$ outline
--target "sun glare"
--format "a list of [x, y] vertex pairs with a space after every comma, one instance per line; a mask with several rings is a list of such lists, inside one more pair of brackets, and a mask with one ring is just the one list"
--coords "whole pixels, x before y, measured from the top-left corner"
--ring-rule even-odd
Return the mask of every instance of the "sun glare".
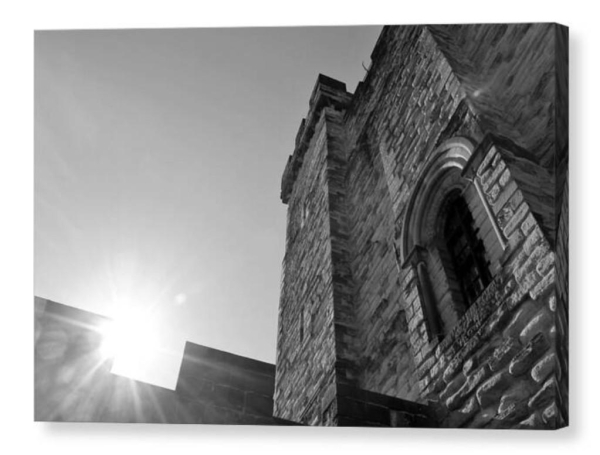
[[101, 354], [105, 359], [112, 358], [115, 364], [126, 365], [130, 365], [138, 363], [146, 357], [150, 355], [158, 349], [158, 326], [150, 316], [142, 314], [137, 314], [133, 312], [128, 312], [117, 316], [102, 329], [103, 340], [100, 348]]

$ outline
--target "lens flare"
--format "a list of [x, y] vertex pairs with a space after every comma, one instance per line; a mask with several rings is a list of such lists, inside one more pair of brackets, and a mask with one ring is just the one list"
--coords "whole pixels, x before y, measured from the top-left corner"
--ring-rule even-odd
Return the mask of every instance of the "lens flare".
[[100, 349], [101, 355], [106, 359], [110, 358], [114, 359], [114, 365], [132, 365], [137, 364], [145, 358], [155, 353], [158, 348], [158, 326], [152, 316], [141, 313], [126, 312], [120, 314], [112, 321], [106, 324], [101, 330], [103, 339]]

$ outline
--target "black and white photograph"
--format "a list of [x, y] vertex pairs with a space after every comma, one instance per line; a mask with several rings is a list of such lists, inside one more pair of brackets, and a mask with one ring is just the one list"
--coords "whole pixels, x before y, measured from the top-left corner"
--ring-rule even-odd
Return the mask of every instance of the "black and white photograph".
[[557, 430], [569, 425], [569, 177], [569, 27], [548, 22], [405, 25], [36, 30], [34, 40], [34, 421], [39, 422], [78, 422], [227, 425]]

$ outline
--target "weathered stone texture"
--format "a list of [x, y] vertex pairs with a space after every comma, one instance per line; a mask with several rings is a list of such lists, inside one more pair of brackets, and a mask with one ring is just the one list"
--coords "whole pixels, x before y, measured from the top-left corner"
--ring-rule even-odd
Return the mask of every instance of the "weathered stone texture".
[[[316, 126], [315, 134], [306, 153], [289, 201], [287, 245], [283, 268], [282, 289], [280, 301], [275, 399], [275, 416], [297, 421], [310, 421], [308, 412], [321, 414], [330, 404], [320, 402], [327, 387], [335, 383], [336, 341], [334, 327], [334, 295], [329, 197], [327, 155], [328, 132], [325, 117], [321, 117]], [[306, 331], [305, 319], [310, 320], [311, 327]]]
[[556, 329], [555, 346], [557, 357], [557, 364], [555, 365], [558, 370], [558, 405], [559, 421], [568, 423], [568, 354], [569, 344], [568, 323], [569, 301], [569, 254], [568, 250], [569, 234], [569, 218], [568, 214], [569, 194], [568, 187], [569, 181], [567, 175], [562, 193], [562, 199], [557, 237], [556, 260], [556, 296], [552, 294], [548, 300], [548, 306], [555, 315]]
[[431, 32], [460, 82], [484, 132], [508, 137], [533, 153], [539, 163], [551, 169], [558, 152], [563, 150], [563, 143], [556, 144], [556, 112], [557, 108], [556, 65], [565, 63], [559, 59], [556, 50], [558, 36], [566, 28], [555, 24], [502, 24], [491, 26], [483, 25], [438, 25], [430, 27]]
[[[314, 213], [321, 217], [319, 242], [309, 243], [302, 235], [288, 237], [281, 307], [302, 307], [302, 290], [316, 269], [325, 272], [328, 294], [320, 300], [330, 319], [322, 337], [333, 337], [335, 348], [320, 340], [337, 362], [333, 377], [325, 374], [322, 361], [319, 373], [308, 363], [307, 371], [319, 378], [381, 394], [421, 402], [430, 401], [436, 408], [442, 425], [498, 428], [517, 427], [558, 427], [567, 423], [564, 417], [566, 354], [559, 345], [566, 335], [566, 293], [558, 284], [566, 275], [566, 209], [556, 208], [556, 182], [566, 180], [566, 163], [566, 143], [557, 132], [566, 119], [558, 110], [565, 104], [564, 73], [557, 75], [557, 59], [565, 55], [563, 28], [553, 24], [514, 24], [502, 25], [420, 26], [385, 27], [373, 52], [371, 68], [352, 96], [336, 95], [336, 109], [328, 108], [310, 140], [306, 134], [314, 108], [298, 133], [311, 145], [298, 147], [289, 162], [302, 162], [289, 193], [289, 232], [297, 232], [298, 204], [307, 197], [318, 202]], [[449, 266], [448, 252], [435, 242], [445, 191], [460, 188], [474, 219], [492, 278], [486, 289], [470, 307], [461, 303], [461, 285]], [[294, 308], [280, 315], [280, 356], [302, 355], [310, 350], [294, 342]], [[414, 202], [431, 205], [431, 214], [418, 237], [430, 242], [407, 251], [405, 239], [415, 211]], [[456, 157], [453, 169], [438, 173], [439, 183], [426, 180], [439, 155], [457, 142], [453, 157], [469, 150], [464, 162]], [[292, 396], [301, 382], [287, 382], [276, 397], [283, 408], [295, 402]], [[364, 414], [365, 407], [338, 401], [335, 407], [320, 406], [327, 416], [351, 409]], [[315, 192], [306, 181], [317, 177], [325, 189]], [[280, 374], [281, 382], [297, 380], [301, 373]], [[328, 131], [323, 139], [318, 139], [321, 127]], [[560, 387], [547, 385], [554, 376]], [[318, 262], [323, 249], [330, 255]], [[335, 82], [328, 90], [343, 90]], [[433, 194], [418, 195], [425, 188]], [[283, 362], [283, 370], [294, 368]]]

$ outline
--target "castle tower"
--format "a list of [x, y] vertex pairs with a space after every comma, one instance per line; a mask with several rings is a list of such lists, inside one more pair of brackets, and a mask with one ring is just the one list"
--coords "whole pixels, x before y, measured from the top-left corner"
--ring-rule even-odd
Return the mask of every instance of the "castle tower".
[[[356, 306], [354, 301], [355, 281], [352, 276], [353, 243], [350, 231], [352, 226], [346, 191], [349, 153], [344, 123], [344, 116], [352, 96], [346, 90], [345, 84], [320, 74], [311, 96], [309, 113], [302, 122], [296, 140], [296, 148], [287, 165], [283, 176], [281, 199], [288, 207], [286, 254], [283, 263], [281, 297], [280, 301], [274, 413], [276, 417], [313, 425], [427, 425], [429, 420], [427, 407], [408, 401], [363, 389], [364, 379], [361, 375], [365, 367], [359, 360], [361, 336], [379, 329], [375, 324], [362, 331], [357, 326]], [[407, 331], [394, 322], [397, 312], [387, 320], [389, 327], [381, 327], [381, 342], [394, 347]], [[383, 257], [395, 274], [389, 285], [399, 278], [393, 249], [382, 255], [380, 249], [376, 254]], [[393, 370], [393, 384], [406, 378]], [[408, 357], [407, 339], [402, 357]], [[391, 332], [394, 340], [385, 338]], [[381, 262], [376, 260], [372, 262], [376, 266]]]
[[344, 207], [344, 171], [345, 161], [344, 134], [341, 124], [341, 117], [351, 98], [344, 84], [320, 74], [311, 96], [309, 113], [302, 122], [296, 138], [296, 148], [289, 160], [283, 177], [281, 199], [288, 207], [286, 254], [283, 262], [281, 298], [280, 302], [275, 403], [275, 414], [294, 421], [323, 424], [331, 420], [335, 414], [336, 384], [351, 377], [352, 373], [344, 359], [349, 353], [346, 345], [350, 342], [353, 322], [347, 244], [347, 222]]
[[281, 199], [288, 206], [287, 237], [281, 285], [274, 406], [275, 416], [312, 425], [345, 425], [557, 428], [567, 423], [567, 223], [568, 217], [567, 180], [567, 29], [555, 24], [482, 25], [385, 27], [372, 53], [370, 70], [352, 95], [341, 82], [319, 75], [283, 178]]

